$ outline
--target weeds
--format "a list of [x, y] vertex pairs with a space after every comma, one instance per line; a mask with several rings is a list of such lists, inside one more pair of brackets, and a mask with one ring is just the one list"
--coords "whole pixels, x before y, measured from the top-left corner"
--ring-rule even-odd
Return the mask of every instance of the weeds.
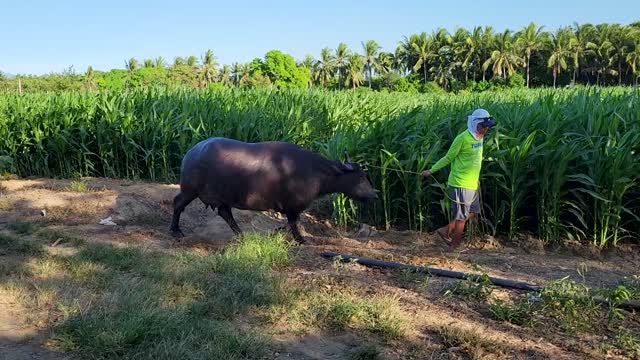
[[485, 273], [478, 275], [471, 275], [468, 279], [455, 282], [454, 284], [446, 287], [442, 290], [443, 296], [448, 297], [454, 295], [472, 299], [484, 301], [488, 299], [493, 291], [492, 285], [488, 275]]

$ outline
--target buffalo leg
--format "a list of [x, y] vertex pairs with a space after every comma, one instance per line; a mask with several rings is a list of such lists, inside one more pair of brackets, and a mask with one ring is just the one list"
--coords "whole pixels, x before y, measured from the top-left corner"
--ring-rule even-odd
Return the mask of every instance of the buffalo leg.
[[242, 232], [232, 215], [231, 209], [228, 205], [224, 204], [223, 204], [218, 207], [218, 213], [227, 223], [235, 234], [238, 235], [242, 233]]
[[180, 229], [179, 224], [181, 214], [188, 205], [195, 199], [196, 195], [187, 194], [181, 192], [174, 197], [173, 204], [173, 215], [170, 230], [172, 236], [177, 238], [184, 237], [184, 235]]
[[297, 223], [299, 219], [299, 213], [297, 212], [287, 212], [288, 226], [291, 233], [295, 241], [299, 243], [304, 243], [305, 241], [301, 234], [300, 233], [298, 228]]

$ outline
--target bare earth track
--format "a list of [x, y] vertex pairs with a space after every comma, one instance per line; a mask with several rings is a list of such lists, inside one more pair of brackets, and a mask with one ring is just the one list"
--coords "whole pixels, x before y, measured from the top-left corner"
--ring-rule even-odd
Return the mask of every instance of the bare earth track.
[[[433, 277], [426, 290], [394, 271], [368, 268], [357, 264], [338, 266], [319, 255], [324, 251], [360, 255], [380, 259], [468, 272], [478, 265], [488, 275], [539, 283], [568, 276], [591, 287], [613, 286], [621, 279], [640, 272], [640, 249], [628, 245], [602, 253], [583, 246], [566, 246], [556, 251], [545, 249], [535, 239], [523, 238], [516, 244], [505, 245], [492, 238], [476, 239], [467, 253], [449, 254], [443, 242], [430, 234], [401, 231], [374, 231], [368, 236], [354, 236], [354, 231], [334, 228], [326, 221], [307, 215], [302, 218], [301, 230], [308, 242], [294, 249], [297, 263], [286, 273], [290, 281], [303, 284], [328, 274], [341, 280], [336, 286], [351, 286], [365, 291], [373, 296], [381, 291], [398, 297], [402, 307], [418, 324], [411, 339], [395, 343], [386, 353], [392, 358], [403, 358], [414, 349], [424, 349], [435, 358], [459, 358], [455, 348], [445, 345], [436, 329], [446, 327], [476, 332], [505, 348], [506, 358], [561, 359], [605, 358], [594, 350], [606, 335], [566, 336], [558, 329], [528, 329], [488, 319], [485, 308], [473, 302], [443, 300], [440, 291], [457, 280]], [[47, 179], [12, 179], [0, 181], [0, 227], [15, 220], [37, 221], [95, 242], [133, 242], [170, 252], [178, 247], [201, 248], [211, 251], [222, 249], [232, 239], [233, 233], [222, 219], [195, 200], [183, 213], [181, 225], [186, 237], [178, 244], [169, 236], [168, 227], [171, 215], [171, 203], [178, 186], [107, 179], [84, 179], [88, 187], [85, 191], [72, 191], [72, 181]], [[44, 339], [47, 330], [25, 323], [20, 311], [0, 295], [0, 359], [64, 359], [65, 355], [46, 348]], [[346, 349], [356, 346], [358, 341], [352, 334], [314, 334], [300, 335], [274, 331], [273, 359], [340, 359]], [[234, 215], [242, 230], [271, 231], [283, 223], [284, 219], [273, 214], [234, 210]], [[508, 298], [515, 291], [495, 288], [494, 294]], [[117, 226], [100, 225], [99, 221], [110, 216]], [[0, 262], [9, 260], [5, 254], [0, 253]]]

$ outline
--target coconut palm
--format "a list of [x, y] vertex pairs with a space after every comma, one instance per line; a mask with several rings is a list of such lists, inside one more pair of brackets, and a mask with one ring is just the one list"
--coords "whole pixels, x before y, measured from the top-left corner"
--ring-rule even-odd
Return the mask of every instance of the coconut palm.
[[413, 50], [416, 62], [413, 66], [413, 71], [418, 71], [421, 67], [423, 71], [424, 83], [428, 82], [427, 81], [427, 77], [428, 63], [433, 57], [437, 55], [437, 50], [434, 42], [432, 38], [428, 36], [424, 31], [418, 36], [413, 37], [410, 39], [411, 43], [411, 49]]
[[198, 61], [196, 56], [192, 55], [191, 55], [187, 57], [186, 62], [187, 65], [195, 68], [196, 67], [198, 66]]
[[165, 67], [166, 64], [164, 58], [160, 56], [154, 59], [154, 66], [157, 67], [161, 68]]
[[491, 26], [485, 26], [481, 33], [480, 50], [480, 58], [478, 64], [482, 69], [482, 80], [484, 81], [486, 78], [486, 72], [487, 68], [483, 64], [491, 57], [492, 53], [496, 46], [496, 36]]
[[321, 50], [320, 59], [318, 63], [318, 70], [316, 73], [316, 79], [322, 86], [326, 86], [332, 80], [335, 66], [335, 59], [330, 48], [326, 47]]
[[345, 43], [341, 42], [338, 46], [335, 53], [335, 68], [337, 72], [338, 76], [338, 89], [341, 89], [342, 78], [348, 58], [352, 54]]
[[362, 43], [364, 55], [363, 54], [365, 64], [365, 68], [368, 73], [368, 80], [369, 86], [371, 89], [372, 73], [373, 68], [377, 67], [377, 57], [378, 53], [381, 48], [376, 41], [372, 40], [368, 40], [366, 43]]
[[205, 54], [202, 59], [201, 80], [202, 84], [206, 87], [212, 82], [214, 82], [216, 74], [216, 69], [218, 65], [215, 60], [215, 57], [212, 50], [210, 48]]
[[523, 63], [522, 59], [516, 55], [511, 36], [511, 30], [506, 30], [502, 33], [497, 35], [496, 40], [496, 44], [497, 48], [491, 53], [491, 57], [483, 63], [483, 68], [486, 72], [489, 66], [492, 66], [493, 77], [501, 77], [505, 78], [515, 73], [516, 67]]
[[308, 69], [311, 75], [308, 81], [308, 86], [313, 86], [314, 84], [314, 79], [316, 78], [317, 66], [317, 62], [313, 57], [312, 55], [308, 54], [307, 54], [302, 62], [301, 62], [297, 65], [305, 68]]
[[524, 59], [524, 64], [526, 68], [526, 86], [530, 87], [530, 63], [531, 57], [541, 50], [545, 44], [547, 35], [542, 31], [543, 27], [538, 27], [535, 23], [531, 22], [528, 26], [516, 34], [516, 45], [521, 55]]
[[585, 61], [585, 57], [587, 49], [587, 45], [589, 41], [589, 38], [593, 32], [593, 27], [589, 24], [580, 25], [574, 22], [573, 31], [573, 36], [571, 37], [570, 50], [572, 54], [573, 69], [573, 83], [575, 83], [577, 77], [580, 72], [581, 67]]
[[186, 64], [185, 63], [185, 59], [181, 57], [176, 57], [174, 58], [173, 67], [175, 67]]
[[[86, 85], [88, 90], [91, 91], [95, 88], [95, 73], [92, 67], [90, 66], [89, 66], [86, 71], [85, 76]], [[0, 75], [1, 77], [1, 72]]]
[[139, 68], [139, 64], [138, 60], [133, 57], [126, 61], [125, 62], [125, 68], [131, 73], [137, 69]]
[[552, 69], [553, 77], [553, 86], [556, 87], [557, 78], [562, 70], [567, 70], [567, 59], [571, 57], [570, 44], [570, 30], [566, 28], [561, 28], [551, 35], [550, 46], [551, 53], [547, 63], [548, 68]]
[[638, 79], [640, 76], [639, 72], [640, 62], [640, 41], [636, 42], [633, 50], [626, 55], [626, 60], [630, 67], [631, 72], [634, 77], [634, 85], [638, 87]]
[[611, 67], [614, 57], [614, 48], [608, 38], [608, 26], [602, 24], [595, 27], [594, 32], [593, 41], [588, 42], [586, 54], [590, 57], [591, 65], [587, 70], [596, 73], [596, 84], [600, 85], [602, 78], [605, 84], [606, 82], [606, 75], [617, 75], [617, 72]]
[[347, 61], [346, 69], [345, 74], [345, 85], [351, 84], [354, 89], [359, 86], [363, 83], [364, 58], [357, 53], [352, 53], [349, 57]]
[[231, 84], [231, 70], [229, 66], [229, 65], [224, 64], [220, 71], [220, 80], [221, 84], [226, 86]]

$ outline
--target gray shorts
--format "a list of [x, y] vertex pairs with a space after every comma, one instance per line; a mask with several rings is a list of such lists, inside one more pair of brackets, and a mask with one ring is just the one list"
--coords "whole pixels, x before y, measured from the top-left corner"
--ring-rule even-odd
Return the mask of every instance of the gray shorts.
[[456, 220], [467, 220], [470, 213], [480, 213], [480, 208], [479, 195], [477, 191], [458, 187], [449, 187], [448, 189], [449, 201], [451, 202], [453, 219]]

